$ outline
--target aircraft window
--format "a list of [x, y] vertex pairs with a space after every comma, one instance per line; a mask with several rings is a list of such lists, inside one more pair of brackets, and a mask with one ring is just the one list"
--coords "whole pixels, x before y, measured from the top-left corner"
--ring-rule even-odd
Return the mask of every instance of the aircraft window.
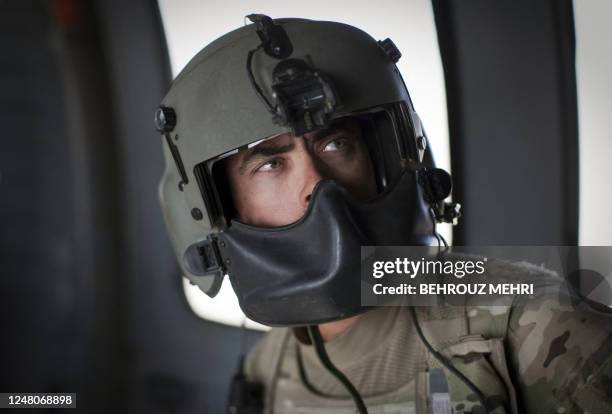
[[612, 169], [608, 168], [612, 154], [610, 143], [612, 124], [609, 111], [612, 106], [612, 46], [608, 40], [612, 37], [612, 30], [608, 18], [612, 13], [612, 1], [575, 0], [574, 5], [576, 40], [576, 67], [579, 127], [579, 155], [580, 159], [579, 184], [580, 190], [579, 245], [612, 245], [612, 226], [609, 221], [608, 206], [612, 205], [612, 193], [609, 189], [612, 182]]
[[[173, 76], [177, 74], [201, 48], [223, 34], [243, 24], [243, 16], [252, 13], [263, 13], [273, 17], [298, 17], [347, 23], [362, 29], [377, 39], [391, 38], [403, 54], [398, 64], [414, 103], [428, 133], [429, 144], [433, 151], [438, 166], [450, 172], [450, 156], [445, 86], [432, 8], [430, 0], [397, 1], [385, 3], [384, 8], [365, 1], [351, 2], [350, 12], [347, 12], [347, 2], [332, 2], [325, 0], [314, 0], [307, 2], [290, 2], [282, 0], [267, 1], [263, 9], [253, 10], [252, 5], [238, 0], [226, 0], [221, 7], [217, 2], [204, 2], [193, 0], [158, 0], [168, 47]], [[238, 306], [237, 300], [226, 277], [219, 295], [212, 300], [185, 280], [185, 291], [189, 304], [196, 314], [206, 319], [237, 326], [241, 325], [245, 319]], [[451, 243], [451, 230], [449, 225], [441, 225], [438, 230]], [[264, 327], [251, 321], [246, 326], [258, 328]]]
[[[579, 245], [612, 246], [612, 227], [608, 213], [612, 200], [611, 184], [612, 180], [612, 170], [609, 166], [612, 155], [610, 140], [612, 128], [612, 120], [608, 113], [612, 105], [612, 46], [608, 40], [612, 37], [612, 28], [609, 24], [608, 16], [612, 15], [612, 3], [605, 0], [574, 0], [576, 43], [576, 71], [578, 110], [579, 140]], [[599, 281], [603, 285], [607, 284], [608, 288], [593, 288], [588, 296], [592, 300], [612, 306], [610, 299], [606, 294], [612, 284], [612, 274], [607, 274], [611, 266], [610, 258], [600, 264], [601, 268], [592, 268], [607, 279], [607, 282]]]

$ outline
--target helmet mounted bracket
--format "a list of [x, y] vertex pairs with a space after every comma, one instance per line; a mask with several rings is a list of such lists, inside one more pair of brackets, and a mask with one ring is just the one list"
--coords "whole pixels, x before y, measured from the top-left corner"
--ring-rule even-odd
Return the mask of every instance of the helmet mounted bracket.
[[[171, 154], [181, 178], [181, 180], [178, 184], [178, 190], [183, 191], [185, 185], [189, 182], [184, 165], [177, 146], [173, 142], [170, 133], [176, 125], [177, 120], [175, 112], [173, 108], [163, 106], [159, 106], [155, 113], [155, 121], [156, 129], [163, 135], [170, 150]], [[178, 139], [178, 135], [175, 135], [175, 139]]]
[[[338, 102], [337, 95], [330, 80], [302, 59], [286, 59], [293, 53], [293, 46], [283, 27], [274, 23], [270, 17], [260, 14], [251, 14], [246, 17], [254, 23], [261, 43], [258, 47], [248, 52], [247, 59], [247, 72], [253, 88], [259, 98], [271, 114], [273, 122], [278, 125], [290, 128], [294, 135], [299, 136], [317, 129], [327, 127], [329, 115], [335, 108]], [[276, 101], [276, 105], [272, 105], [255, 79], [252, 69], [252, 60], [254, 53], [262, 50], [269, 56], [276, 59], [282, 59], [275, 67], [272, 74], [273, 81], [272, 85], [273, 97]]]

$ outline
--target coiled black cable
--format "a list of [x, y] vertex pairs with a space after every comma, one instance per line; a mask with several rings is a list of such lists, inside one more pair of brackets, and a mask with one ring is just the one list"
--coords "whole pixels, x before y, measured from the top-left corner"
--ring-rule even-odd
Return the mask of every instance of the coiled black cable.
[[258, 97], [272, 115], [276, 114], [275, 108], [273, 106], [263, 93], [263, 91], [255, 79], [254, 75], [252, 71], [252, 59], [255, 52], [257, 52], [263, 48], [263, 45], [259, 45], [258, 47], [254, 49], [249, 51], [247, 56], [246, 65], [247, 73], [252, 86]]
[[308, 326], [307, 330], [311, 341], [320, 360], [323, 365], [332, 375], [338, 379], [347, 390], [353, 399], [359, 414], [368, 414], [367, 408], [361, 396], [353, 384], [348, 379], [331, 361], [326, 351], [318, 326], [314, 325], [315, 326]]

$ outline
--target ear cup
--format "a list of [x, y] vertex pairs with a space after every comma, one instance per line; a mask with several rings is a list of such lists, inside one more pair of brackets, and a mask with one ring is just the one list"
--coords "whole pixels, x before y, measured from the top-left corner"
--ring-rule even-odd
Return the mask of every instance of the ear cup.
[[436, 168], [425, 171], [425, 182], [426, 192], [432, 204], [443, 200], [450, 195], [452, 188], [452, 180], [449, 173], [442, 169]]
[[457, 224], [458, 220], [461, 215], [461, 205], [457, 203], [448, 203], [443, 201], [451, 194], [452, 188], [452, 180], [449, 173], [442, 169], [434, 168], [427, 170], [425, 169], [422, 171], [420, 183], [424, 189], [426, 201], [429, 203], [437, 222], [443, 222]]

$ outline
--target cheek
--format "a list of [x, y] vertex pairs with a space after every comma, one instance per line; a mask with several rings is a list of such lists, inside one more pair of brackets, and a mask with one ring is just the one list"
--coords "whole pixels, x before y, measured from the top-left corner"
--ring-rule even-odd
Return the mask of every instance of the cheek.
[[368, 154], [363, 154], [363, 159], [362, 163], [363, 167], [361, 170], [361, 174], [363, 182], [364, 190], [368, 198], [373, 197], [378, 193], [375, 174], [373, 166], [370, 158]]
[[344, 187], [350, 192], [352, 196], [359, 200], [363, 201], [375, 196], [377, 193], [376, 182], [371, 162], [368, 155], [363, 152], [358, 152], [348, 163], [337, 163], [338, 167], [331, 166], [334, 170], [333, 174], [338, 183]]
[[245, 223], [258, 226], [269, 227], [275, 227], [289, 224], [300, 218], [303, 214], [303, 206], [299, 206], [299, 198], [296, 192], [296, 186], [293, 186], [285, 180], [265, 178], [253, 179], [248, 186], [243, 186], [240, 198], [236, 201], [236, 205], [240, 220]]

